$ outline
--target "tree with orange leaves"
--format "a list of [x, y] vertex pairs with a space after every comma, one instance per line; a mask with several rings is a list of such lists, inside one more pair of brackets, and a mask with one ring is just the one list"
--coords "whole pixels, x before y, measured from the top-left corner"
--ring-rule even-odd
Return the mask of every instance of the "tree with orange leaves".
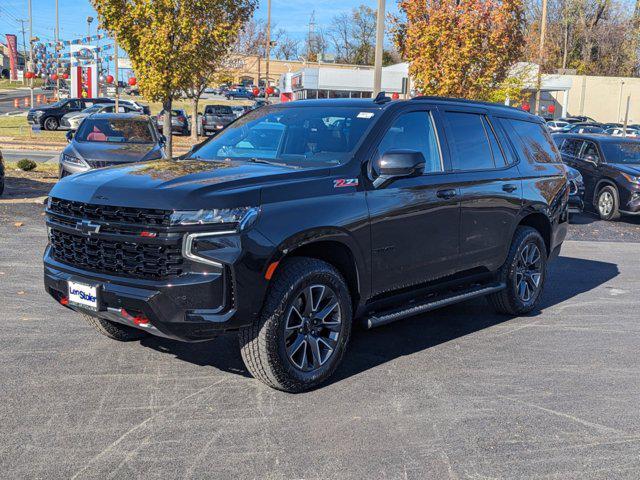
[[522, 0], [403, 0], [398, 4], [405, 19], [395, 18], [392, 31], [395, 43], [405, 60], [410, 63], [409, 71], [419, 92], [424, 94], [476, 99], [489, 99], [493, 91], [507, 79], [510, 67], [519, 59], [523, 45], [524, 10]]

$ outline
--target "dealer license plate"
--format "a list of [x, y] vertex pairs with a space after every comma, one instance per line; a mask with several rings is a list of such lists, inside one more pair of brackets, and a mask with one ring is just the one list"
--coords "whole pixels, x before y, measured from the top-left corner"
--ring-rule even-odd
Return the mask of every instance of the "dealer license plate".
[[69, 304], [72, 305], [96, 311], [98, 310], [98, 287], [94, 285], [88, 285], [72, 281], [68, 281], [68, 292]]

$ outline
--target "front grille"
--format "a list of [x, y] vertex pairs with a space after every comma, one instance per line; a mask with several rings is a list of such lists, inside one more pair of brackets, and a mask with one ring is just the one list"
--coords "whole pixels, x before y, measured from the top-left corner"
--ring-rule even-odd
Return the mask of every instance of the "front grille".
[[53, 258], [61, 262], [83, 269], [96, 272], [122, 276], [152, 279], [164, 279], [180, 275], [183, 271], [183, 260], [180, 243], [165, 245], [138, 243], [123, 241], [115, 241], [78, 234], [72, 234], [52, 228], [50, 234], [51, 253]]
[[90, 204], [53, 198], [50, 201], [49, 209], [51, 212], [84, 220], [88, 220], [100, 222], [116, 222], [142, 226], [146, 227], [153, 226], [169, 226], [171, 211], [155, 209], [143, 209], [127, 207], [109, 206]]
[[90, 167], [95, 168], [103, 168], [112, 166], [117, 165], [121, 165], [125, 162], [108, 161], [94, 160], [85, 160], [89, 165]]

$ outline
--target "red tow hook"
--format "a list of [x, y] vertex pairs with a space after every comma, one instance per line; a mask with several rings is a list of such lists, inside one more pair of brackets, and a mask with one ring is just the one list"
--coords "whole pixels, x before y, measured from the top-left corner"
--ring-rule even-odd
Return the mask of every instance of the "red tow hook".
[[69, 300], [68, 297], [62, 297], [59, 302], [61, 305], [66, 306], [69, 304]]
[[121, 308], [120, 312], [122, 316], [133, 322], [136, 326], [146, 327], [150, 326], [150, 322], [148, 318], [147, 317], [143, 315], [139, 315], [133, 316], [128, 313], [124, 308]]

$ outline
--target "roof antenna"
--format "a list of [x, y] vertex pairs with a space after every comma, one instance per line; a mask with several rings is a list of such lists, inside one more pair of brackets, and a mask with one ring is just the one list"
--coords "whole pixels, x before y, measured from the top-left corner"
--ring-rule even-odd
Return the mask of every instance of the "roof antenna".
[[380, 91], [382, 92], [378, 93], [374, 100], [374, 103], [381, 104], [383, 104], [391, 101], [391, 98], [388, 97], [384, 91]]

